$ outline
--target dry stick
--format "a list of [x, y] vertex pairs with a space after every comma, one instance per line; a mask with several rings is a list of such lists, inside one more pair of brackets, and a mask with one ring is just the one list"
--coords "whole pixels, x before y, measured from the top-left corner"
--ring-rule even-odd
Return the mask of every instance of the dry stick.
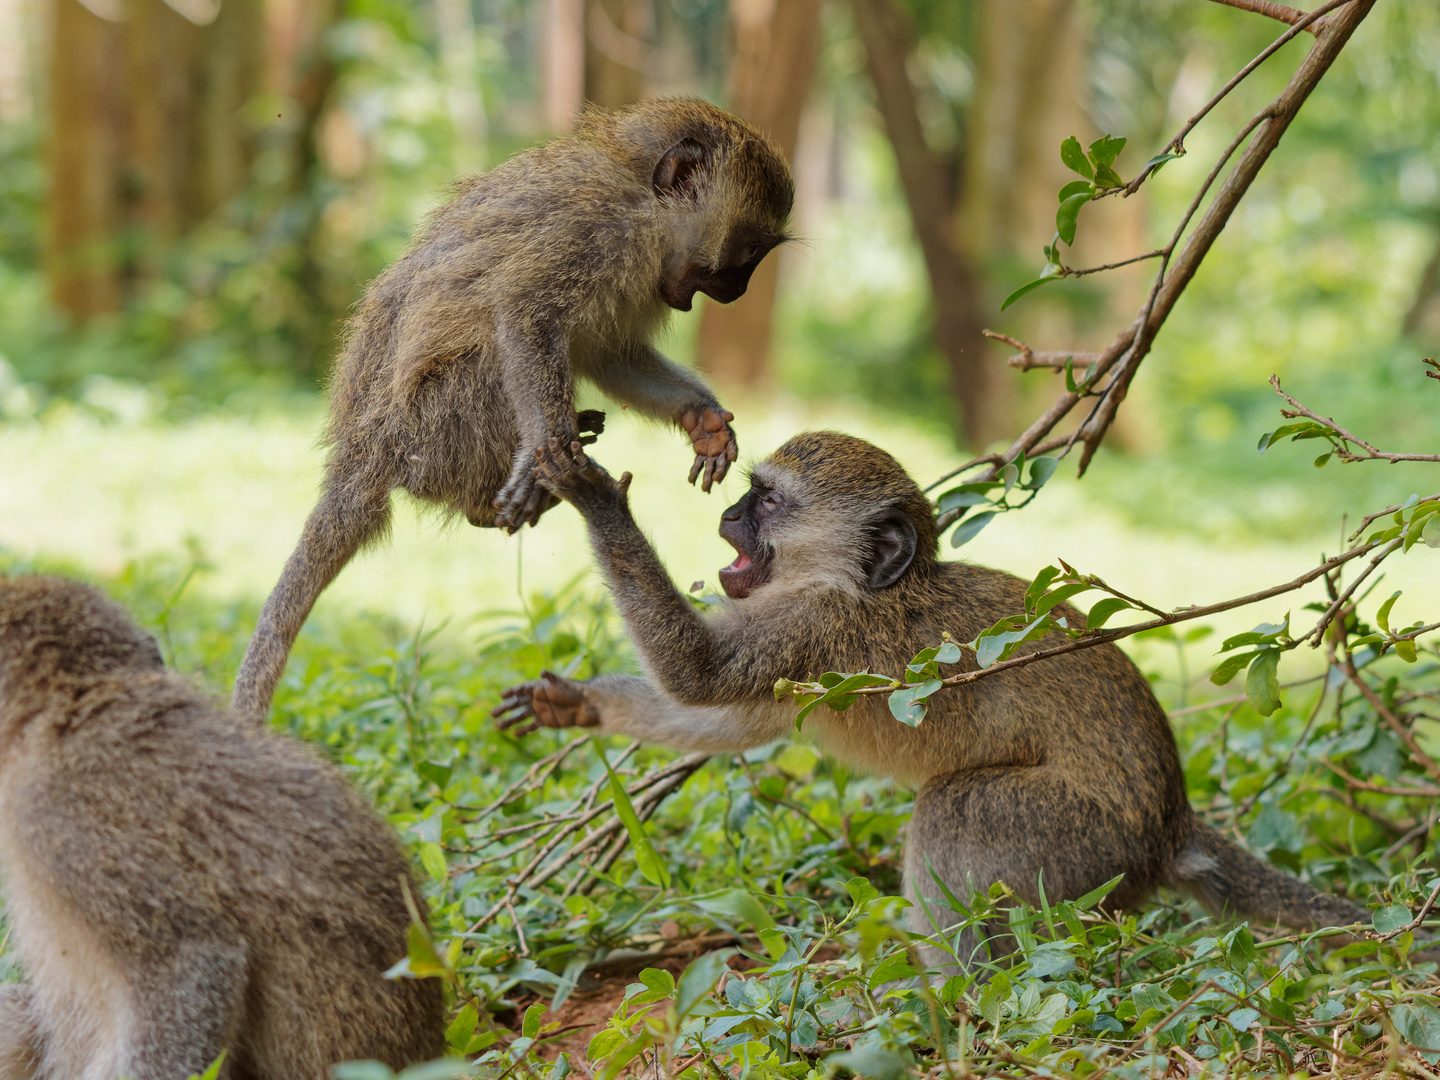
[[1352, 789], [1379, 794], [1404, 797], [1416, 797], [1433, 799], [1440, 798], [1440, 787], [1426, 786], [1392, 786], [1380, 785], [1354, 777], [1328, 758], [1323, 757], [1319, 759], [1323, 765], [1338, 776]]
[[[1211, 0], [1214, 2], [1263, 15], [1294, 26], [1303, 21], [1308, 13], [1268, 0]], [[1316, 26], [1312, 23], [1303, 27], [1313, 34], [1318, 32]]]
[[[1168, 277], [1169, 262], [1167, 258], [1137, 319], [1117, 336], [1096, 361], [1096, 378], [1105, 375], [1128, 350], [1134, 355], [1125, 364], [1132, 370], [1117, 376], [1105, 391], [1112, 403], [1086, 421], [1092, 427], [1087, 442], [1087, 458], [1102, 437], [1145, 351], [1246, 191], [1293, 118], [1376, 0], [1333, 0], [1305, 17], [1305, 26], [1327, 12], [1348, 3], [1346, 10], [1325, 26], [1316, 43], [1280, 95], [1253, 118], [1222, 159], [1222, 165], [1244, 137], [1260, 129], [1191, 236]], [[995, 479], [1003, 465], [1015, 460], [1021, 453], [1034, 454], [1036, 446], [1085, 396], [1067, 391], [999, 456], [988, 455], [941, 476], [927, 491], [980, 463], [992, 462], [979, 481]], [[1193, 116], [1166, 148], [1176, 147], [1209, 110], [1253, 70], [1302, 29], [1299, 25], [1290, 29], [1235, 76], [1200, 112]], [[943, 530], [960, 517], [958, 508], [940, 516], [937, 523]], [[1212, 181], [1208, 180], [1182, 223], [1182, 230]], [[1131, 193], [1151, 170], [1144, 171], [1125, 191]], [[1141, 333], [1146, 343], [1143, 349], [1132, 349]]]
[[[1149, 621], [1109, 630], [998, 662], [987, 668], [953, 675], [941, 680], [943, 686], [950, 687], [962, 685], [1056, 656], [1112, 642], [1149, 630], [1207, 616], [1245, 606], [1299, 589], [1336, 568], [1368, 552], [1378, 545], [1378, 541], [1358, 546], [1315, 567], [1289, 582], [1241, 597], [1201, 607], [1193, 606]], [[890, 694], [898, 687], [889, 684], [858, 688], [848, 693], [856, 695]], [[823, 687], [813, 689], [801, 686], [794, 691], [795, 696], [816, 696], [826, 692]]]
[[1329, 428], [1341, 439], [1354, 443], [1367, 451], [1367, 455], [1355, 455], [1343, 447], [1335, 451], [1345, 463], [1369, 460], [1440, 462], [1440, 454], [1413, 454], [1384, 452], [1338, 425], [1332, 418], [1319, 415], [1282, 390], [1278, 376], [1272, 373], [1269, 382], [1273, 389], [1292, 406], [1293, 410], [1282, 410], [1282, 415], [1292, 419], [1298, 416], [1304, 416], [1316, 421]]

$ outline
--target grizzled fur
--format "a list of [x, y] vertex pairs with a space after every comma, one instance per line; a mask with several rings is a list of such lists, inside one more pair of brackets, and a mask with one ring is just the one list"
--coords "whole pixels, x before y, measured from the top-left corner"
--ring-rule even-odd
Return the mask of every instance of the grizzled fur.
[[[1004, 572], [937, 559], [937, 536], [928, 500], [891, 455], [854, 437], [823, 431], [797, 435], [752, 471], [752, 492], [724, 514], [722, 532], [760, 491], [771, 514], [755, 526], [754, 557], [770, 566], [768, 582], [702, 616], [676, 588], [630, 515], [623, 484], [552, 454], [541, 479], [585, 514], [593, 546], [649, 677], [604, 676], [582, 683], [550, 677], [506, 692], [503, 724], [531, 717], [552, 727], [577, 723], [689, 750], [736, 751], [791, 732], [796, 705], [775, 702], [771, 689], [778, 679], [813, 679], [825, 671], [901, 673], [914, 654], [946, 633], [964, 642], [1005, 616], [1023, 612], [1026, 583]], [[934, 694], [925, 720], [912, 730], [891, 718], [883, 695], [859, 699], [845, 712], [811, 711], [804, 727], [825, 751], [854, 768], [886, 774], [918, 789], [906, 850], [907, 890], [938, 904], [928, 864], [958, 897], [1002, 880], [1030, 903], [1039, 903], [1041, 880], [1048, 899], [1075, 898], [1123, 873], [1110, 905], [1133, 908], [1160, 884], [1189, 891], [1214, 911], [1300, 926], [1350, 923], [1366, 916], [1346, 900], [1322, 894], [1257, 860], [1197, 821], [1189, 805], [1173, 732], [1145, 677], [1119, 649], [1107, 643]], [[891, 561], [899, 580], [878, 590], [866, 583], [877, 562]], [[964, 653], [946, 674], [976, 669], [975, 656]], [[1072, 607], [1059, 607], [1072, 625], [1084, 620]], [[931, 930], [917, 904], [916, 930]], [[1055, 643], [1049, 639], [1022, 647], [1029, 652]]]
[[[351, 322], [330, 390], [329, 456], [322, 497], [264, 610], [237, 679], [233, 704], [245, 715], [265, 714], [294, 640], [316, 598], [361, 547], [385, 535], [390, 523], [390, 492], [396, 488], [480, 526], [532, 524], [551, 501], [533, 482], [534, 452], [548, 436], [576, 437], [575, 378], [582, 378], [643, 414], [687, 429], [705, 466], [704, 489], [723, 475], [736, 450], [724, 411], [698, 375], [669, 361], [649, 344], [672, 306], [686, 310], [696, 288], [724, 300], [743, 292], [750, 270], [783, 236], [794, 194], [790, 174], [775, 145], [744, 122], [697, 99], [648, 101], [619, 112], [589, 111], [572, 134], [457, 184], [451, 201], [435, 211], [409, 251], [372, 283]], [[661, 168], [673, 149], [683, 151], [673, 188]]]
[[0, 992], [0, 1079], [183, 1080], [229, 1050], [221, 1075], [232, 1080], [322, 1080], [336, 1061], [374, 1058], [397, 1067], [443, 1055], [443, 1002], [437, 981], [384, 980], [382, 972], [405, 955], [408, 916], [401, 889], [408, 861], [388, 828], [333, 768], [299, 744], [217, 710], [187, 680], [164, 671], [156, 645], [114, 604], [89, 587], [52, 577], [0, 578], [0, 850], [6, 909], [28, 981]]

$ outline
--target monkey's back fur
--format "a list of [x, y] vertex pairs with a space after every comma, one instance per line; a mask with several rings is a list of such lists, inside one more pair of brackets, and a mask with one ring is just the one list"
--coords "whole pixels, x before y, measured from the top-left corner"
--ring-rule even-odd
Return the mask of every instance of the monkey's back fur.
[[[333, 768], [301, 744], [220, 711], [185, 678], [163, 671], [153, 642], [115, 605], [90, 588], [53, 578], [0, 579], [0, 852], [9, 920], [29, 979], [2, 1002], [0, 1076], [150, 1080], [182, 1080], [228, 1048], [223, 1076], [236, 1080], [321, 1080], [335, 1061], [374, 1058], [397, 1067], [443, 1055], [443, 1004], [438, 981], [384, 980], [382, 973], [405, 955], [409, 918], [401, 890], [409, 881], [407, 859], [390, 829]], [[30, 1070], [6, 1071], [16, 1055], [39, 1059]]]

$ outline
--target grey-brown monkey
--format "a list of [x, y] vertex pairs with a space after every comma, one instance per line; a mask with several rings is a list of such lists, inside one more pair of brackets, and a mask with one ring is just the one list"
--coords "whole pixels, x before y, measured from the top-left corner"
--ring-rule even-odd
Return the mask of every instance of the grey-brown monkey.
[[[813, 678], [826, 671], [901, 672], [916, 652], [948, 633], [962, 641], [1023, 608], [1026, 583], [1000, 571], [939, 559], [932, 506], [891, 455], [857, 438], [821, 431], [795, 436], [752, 471], [750, 491], [723, 514], [719, 532], [738, 552], [719, 578], [730, 599], [702, 617], [674, 585], [628, 511], [628, 473], [617, 482], [573, 445], [550, 444], [536, 472], [547, 487], [584, 514], [597, 557], [648, 677], [613, 675], [578, 682], [551, 675], [507, 691], [495, 713], [504, 727], [528, 719], [553, 728], [580, 724], [688, 750], [734, 751], [763, 744], [791, 732], [796, 706], [774, 701], [776, 680]], [[1322, 893], [1268, 866], [1198, 820], [1189, 805], [1173, 732], [1146, 679], [1117, 647], [1109, 644], [1065, 655], [933, 695], [925, 720], [914, 730], [893, 720], [882, 697], [862, 698], [843, 713], [821, 708], [808, 715], [805, 728], [829, 754], [858, 769], [889, 775], [918, 789], [905, 852], [906, 894], [947, 911], [926, 861], [958, 898], [1002, 880], [1027, 902], [1038, 905], [1040, 875], [1048, 899], [1073, 899], [1123, 873], [1108, 903], [1133, 908], [1161, 884], [1192, 894], [1213, 911], [1295, 926], [1350, 924], [1367, 916], [1344, 898]], [[932, 931], [917, 904], [915, 930]], [[969, 653], [951, 670], [974, 670]], [[1084, 617], [1063, 606], [1072, 626]]]
[[382, 973], [406, 954], [408, 861], [389, 827], [349, 787], [339, 772], [300, 744], [218, 709], [186, 679], [164, 670], [156, 644], [118, 606], [89, 587], [53, 577], [0, 577], [0, 854], [8, 919], [27, 979], [0, 992], [0, 1080], [184, 1080], [227, 1052], [221, 1076], [233, 1080], [323, 1080], [339, 1060], [378, 1059], [396, 1068], [445, 1054], [443, 999], [437, 980], [386, 980]]
[[697, 455], [689, 477], [708, 492], [737, 456], [730, 418], [698, 376], [668, 360], [649, 344], [671, 309], [689, 311], [696, 291], [726, 303], [743, 295], [755, 266], [782, 240], [793, 199], [793, 182], [779, 150], [754, 128], [699, 99], [649, 101], [618, 112], [590, 111], [572, 134], [458, 184], [453, 199], [434, 213], [411, 249], [372, 284], [353, 319], [330, 390], [329, 455], [322, 496], [263, 611], [236, 681], [233, 705], [254, 717], [266, 713], [290, 649], [315, 600], [360, 548], [385, 534], [390, 520], [390, 493], [396, 487], [480, 526], [531, 526], [555, 500], [533, 480], [534, 452], [552, 435], [567, 445], [584, 428], [599, 432], [598, 413], [577, 418], [574, 399], [577, 376], [647, 416], [675, 423], [691, 436]]

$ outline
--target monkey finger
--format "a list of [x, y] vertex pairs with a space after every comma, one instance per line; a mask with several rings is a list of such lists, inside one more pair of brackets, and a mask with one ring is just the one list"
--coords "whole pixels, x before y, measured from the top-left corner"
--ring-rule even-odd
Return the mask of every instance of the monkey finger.
[[728, 472], [729, 466], [734, 457], [728, 454], [714, 459], [714, 480], [718, 482], [722, 481]]
[[513, 735], [517, 738], [525, 736], [539, 729], [542, 725], [536, 720], [514, 731]]
[[689, 472], [688, 478], [687, 482], [693, 485], [703, 469], [706, 460], [704, 456], [697, 454], [696, 458]]
[[619, 489], [621, 496], [627, 496], [629, 488], [633, 479], [633, 475], [629, 471], [625, 471], [620, 478], [618, 482]]

